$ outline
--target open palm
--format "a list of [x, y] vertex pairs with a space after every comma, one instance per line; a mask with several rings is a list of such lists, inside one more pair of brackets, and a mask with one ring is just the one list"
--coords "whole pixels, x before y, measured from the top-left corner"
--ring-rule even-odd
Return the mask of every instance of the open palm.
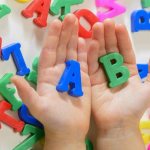
[[[126, 28], [122, 25], [117, 25], [111, 20], [107, 20], [103, 23], [98, 23], [94, 25], [93, 30], [93, 35], [89, 50], [88, 61], [90, 79], [92, 87], [92, 115], [97, 129], [102, 130], [113, 128], [118, 128], [123, 125], [128, 124], [132, 124], [138, 126], [138, 123], [144, 112], [150, 103], [150, 83], [147, 81], [144, 83], [141, 82], [137, 72], [136, 61], [134, 53], [128, 33]], [[108, 88], [108, 82], [104, 73], [102, 66], [98, 62], [99, 57], [111, 52], [119, 52], [124, 58], [124, 65], [127, 66], [130, 72], [130, 77], [128, 82], [115, 88]]]
[[[62, 136], [64, 138], [68, 136], [72, 138], [85, 141], [84, 139], [88, 131], [90, 119], [91, 103], [91, 91], [90, 80], [88, 74], [86, 45], [84, 40], [78, 37], [78, 22], [74, 15], [68, 14], [62, 24], [58, 19], [52, 22], [49, 28], [48, 35], [46, 38], [44, 46], [40, 56], [39, 68], [38, 75], [37, 92], [32, 89], [24, 79], [17, 77], [13, 77], [12, 81], [16, 86], [18, 90], [19, 94], [23, 101], [28, 107], [32, 115], [36, 117], [44, 126], [47, 134], [53, 135], [58, 134], [58, 136]], [[68, 60], [75, 60], [79, 62], [81, 67], [82, 88], [84, 95], [81, 97], [72, 97], [66, 93], [60, 93], [56, 91], [56, 87], [62, 75], [65, 68], [65, 62]]]

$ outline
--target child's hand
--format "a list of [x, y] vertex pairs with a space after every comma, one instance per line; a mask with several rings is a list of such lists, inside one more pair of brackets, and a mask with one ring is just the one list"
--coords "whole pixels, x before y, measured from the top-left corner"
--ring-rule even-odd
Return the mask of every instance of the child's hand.
[[[92, 87], [92, 115], [96, 129], [95, 141], [97, 141], [96, 145], [97, 149], [106, 150], [113, 149], [117, 150], [140, 149], [144, 148], [143, 143], [139, 144], [141, 140], [140, 133], [138, 127], [139, 122], [144, 112], [150, 103], [150, 84], [147, 80], [145, 83], [142, 83], [138, 75], [135, 56], [127, 30], [124, 25], [117, 25], [111, 20], [105, 20], [104, 24], [100, 23], [95, 24], [93, 28], [93, 35], [89, 50], [88, 59], [89, 71], [90, 79]], [[112, 89], [107, 86], [108, 82], [105, 75], [101, 65], [99, 65], [98, 60], [99, 56], [100, 57], [110, 52], [119, 52], [124, 58], [124, 65], [127, 66], [130, 71], [131, 76], [128, 82], [122, 85]], [[135, 147], [135, 142], [132, 140], [136, 140], [138, 138], [138, 143]], [[118, 143], [120, 143], [120, 147], [116, 147]], [[124, 141], [126, 143], [121, 143]], [[110, 144], [112, 141], [112, 145]], [[127, 141], [130, 140], [130, 142]]]
[[[18, 90], [19, 94], [23, 101], [28, 107], [32, 115], [36, 117], [45, 127], [46, 141], [45, 149], [55, 149], [60, 150], [66, 149], [71, 150], [78, 149], [85, 149], [84, 141], [89, 128], [91, 105], [91, 89], [90, 80], [88, 75], [87, 58], [87, 52], [85, 43], [84, 39], [78, 38], [78, 22], [74, 15], [68, 14], [62, 24], [58, 19], [52, 22], [49, 28], [48, 35], [45, 42], [44, 47], [41, 53], [40, 58], [38, 75], [37, 92], [32, 88], [29, 85], [24, 79], [20, 77], [16, 77], [12, 78], [12, 81], [16, 86]], [[60, 93], [56, 91], [56, 86], [58, 83], [65, 68], [65, 60], [75, 60], [79, 62], [81, 66], [82, 87], [84, 94], [82, 97], [72, 97], [67, 94], [69, 93]]]

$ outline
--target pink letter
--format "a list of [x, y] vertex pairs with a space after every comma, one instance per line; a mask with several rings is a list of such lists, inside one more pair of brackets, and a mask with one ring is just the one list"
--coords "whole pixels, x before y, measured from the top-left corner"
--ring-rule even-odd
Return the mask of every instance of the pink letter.
[[104, 13], [98, 12], [97, 15], [100, 21], [103, 21], [108, 18], [112, 18], [121, 14], [125, 12], [126, 10], [126, 8], [116, 3], [115, 0], [96, 0], [96, 6], [99, 7], [103, 7], [107, 9], [108, 9], [110, 10]]

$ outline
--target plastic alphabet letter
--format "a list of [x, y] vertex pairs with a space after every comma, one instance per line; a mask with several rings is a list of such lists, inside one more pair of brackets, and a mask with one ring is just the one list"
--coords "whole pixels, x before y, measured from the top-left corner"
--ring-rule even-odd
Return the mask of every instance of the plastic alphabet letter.
[[29, 73], [30, 74], [26, 76], [26, 80], [34, 84], [37, 84], [37, 81], [38, 69], [39, 57], [36, 57], [33, 61], [32, 65], [32, 69], [34, 69]]
[[[69, 95], [73, 96], [78, 97], [83, 95], [81, 81], [80, 65], [77, 61], [71, 60], [70, 60], [66, 62], [66, 67], [62, 76], [56, 88], [57, 91], [62, 92], [67, 92], [68, 90]], [[70, 90], [69, 88], [70, 86]]]
[[146, 77], [147, 77], [148, 73], [148, 64], [137, 64], [137, 66], [140, 78], [142, 79]]
[[96, 6], [99, 7], [103, 7], [108, 9], [110, 10], [104, 13], [98, 12], [97, 15], [100, 21], [103, 21], [108, 18], [112, 18], [121, 14], [125, 12], [126, 10], [126, 8], [122, 6], [115, 2], [115, 0], [96, 0]]
[[141, 30], [150, 30], [150, 22], [149, 21], [150, 17], [150, 13], [144, 10], [137, 10], [133, 12], [131, 16], [131, 26], [132, 32], [137, 32]]
[[33, 0], [33, 2], [31, 2], [31, 3], [26, 9], [22, 11], [22, 15], [27, 18], [29, 18], [33, 17], [33, 14], [36, 13], [37, 13], [37, 18], [33, 19], [33, 22], [40, 27], [46, 27], [47, 25], [47, 20], [49, 12], [49, 11], [51, 0]]
[[123, 59], [122, 55], [121, 55], [118, 53], [112, 53], [105, 55], [99, 58], [99, 62], [102, 63], [103, 66], [107, 76], [110, 82], [108, 86], [112, 88], [120, 85], [126, 82], [127, 82], [128, 78], [130, 77], [130, 73], [127, 67], [123, 66]]
[[29, 2], [31, 0], [17, 0], [18, 2], [23, 3]]
[[0, 36], [0, 56], [1, 58], [1, 54], [2, 44], [2, 38]]
[[143, 135], [142, 133], [142, 137], [145, 145], [149, 144], [150, 140], [150, 134], [148, 134], [144, 133]]
[[140, 124], [140, 129], [150, 129], [150, 121], [148, 120], [146, 121], [141, 121]]
[[18, 112], [19, 118], [27, 124], [30, 124], [36, 126], [40, 128], [43, 128], [43, 125], [36, 119], [32, 116], [31, 115], [26, 105], [23, 104], [19, 110]]
[[150, 150], [150, 143], [147, 148], [147, 150]]
[[[80, 10], [79, 10], [74, 13], [78, 19], [79, 21], [79, 36], [83, 37], [84, 38], [90, 38], [92, 35], [92, 26], [97, 22], [99, 22], [99, 20], [95, 14], [89, 10], [87, 9], [82, 9]], [[90, 31], [87, 31], [80, 23], [80, 18], [83, 17], [84, 17], [91, 26], [91, 27]]]
[[[23, 130], [24, 126], [24, 122], [16, 120], [16, 119], [11, 116], [10, 117], [7, 113], [6, 115], [6, 111], [11, 109], [11, 104], [10, 104], [7, 102], [3, 100], [4, 101], [0, 101], [0, 121], [6, 124], [14, 129], [15, 131], [20, 132]], [[1, 128], [1, 124], [0, 126]]]
[[74, 5], [78, 4], [83, 3], [84, 0], [54, 0], [50, 8], [50, 12], [54, 15], [58, 15], [60, 11], [61, 8], [62, 10], [62, 12], [60, 17], [59, 17], [62, 21], [66, 15], [67, 14], [71, 12], [70, 8], [72, 4], [73, 5]]
[[10, 13], [11, 11], [11, 9], [7, 6], [3, 4], [3, 6], [1, 3], [0, 8], [0, 18], [1, 18]]
[[147, 8], [150, 7], [150, 0], [141, 0], [142, 6], [143, 8]]
[[10, 80], [13, 75], [14, 74], [8, 73], [4, 75], [0, 80], [0, 93], [4, 99], [8, 101], [12, 106], [12, 110], [16, 111], [21, 107], [22, 103], [21, 101], [17, 99], [14, 95], [16, 90], [14, 89], [16, 88], [8, 88], [7, 85], [10, 84]]
[[26, 124], [24, 129], [22, 133], [20, 134], [25, 135], [31, 134], [30, 135], [30, 136], [21, 143], [14, 148], [13, 150], [26, 150], [32, 147], [38, 140], [42, 139], [43, 136], [44, 138], [44, 130], [41, 129], [33, 126], [31, 125]]
[[87, 138], [85, 142], [86, 144], [86, 150], [93, 150], [93, 146], [90, 140], [88, 139]]
[[14, 61], [17, 68], [17, 75], [23, 76], [29, 73], [30, 71], [29, 67], [28, 69], [26, 65], [20, 49], [21, 47], [22, 46], [18, 43], [14, 43], [16, 44], [12, 44], [3, 48], [2, 49], [2, 60], [6, 60], [6, 61], [8, 60], [10, 55], [12, 55]]

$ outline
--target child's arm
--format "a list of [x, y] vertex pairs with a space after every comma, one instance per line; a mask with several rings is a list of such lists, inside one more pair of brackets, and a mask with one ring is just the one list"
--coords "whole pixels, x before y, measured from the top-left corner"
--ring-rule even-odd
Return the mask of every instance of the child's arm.
[[[87, 58], [87, 52], [85, 43], [84, 39], [78, 38], [78, 22], [74, 15], [69, 14], [65, 18], [63, 22], [56, 20], [51, 23], [42, 52], [41, 51], [39, 66], [38, 75], [37, 92], [22, 78], [17, 76], [11, 79], [16, 86], [20, 96], [25, 104], [27, 105], [32, 115], [38, 119], [44, 126], [46, 137], [45, 150], [76, 150], [85, 150], [85, 138], [88, 131], [89, 125], [90, 116], [91, 108], [91, 91], [90, 80], [88, 75]], [[62, 75], [65, 68], [65, 60], [74, 60], [79, 62], [81, 67], [82, 88], [84, 95], [80, 97], [75, 97], [69, 96], [67, 92], [63, 93], [56, 91], [56, 87]]]
[[[133, 126], [133, 127], [127, 125], [127, 127], [125, 127], [121, 126], [117, 128], [113, 127], [112, 129], [100, 130], [99, 129], [99, 134], [97, 134], [96, 142], [95, 146], [96, 150], [145, 150], [145, 147], [142, 139], [141, 134], [138, 128], [137, 126], [137, 128]], [[136, 124], [134, 123], [133, 123], [134, 125]]]
[[[96, 139], [93, 140], [95, 144], [95, 149], [100, 150], [144, 150], [144, 144], [141, 137], [139, 129], [139, 123], [140, 119], [147, 108], [148, 108], [150, 100], [150, 82], [148, 81], [142, 83], [139, 77], [136, 65], [136, 61], [134, 53], [130, 39], [126, 28], [122, 25], [117, 25], [111, 20], [107, 20], [102, 23], [98, 23], [94, 25], [93, 30], [93, 35], [89, 50], [88, 61], [89, 71], [92, 87], [92, 115], [96, 129], [95, 134]], [[130, 72], [130, 77], [127, 83], [124, 84], [115, 88], [108, 88], [108, 81], [101, 64], [100, 66], [97, 60], [99, 57], [107, 54], [111, 52], [119, 52], [124, 58], [124, 65], [127, 66]]]

